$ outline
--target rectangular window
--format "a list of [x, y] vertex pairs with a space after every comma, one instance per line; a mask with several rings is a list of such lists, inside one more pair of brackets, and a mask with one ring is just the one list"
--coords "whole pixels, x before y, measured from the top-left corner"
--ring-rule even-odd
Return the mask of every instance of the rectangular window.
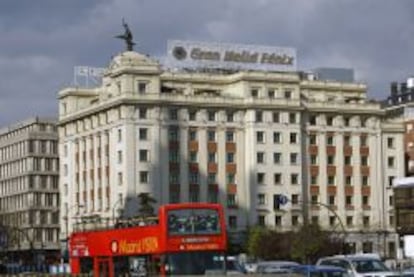
[[291, 217], [292, 222], [292, 226], [298, 226], [299, 222], [299, 216], [297, 215], [292, 215], [292, 219]]
[[298, 163], [298, 154], [296, 153], [290, 153], [290, 163], [293, 165], [297, 165]]
[[271, 98], [275, 98], [275, 90], [273, 89], [269, 89], [268, 92], [268, 97]]
[[118, 184], [120, 187], [123, 183], [123, 176], [122, 172], [118, 172]]
[[313, 165], [317, 165], [318, 163], [317, 155], [310, 155], [310, 164]]
[[363, 147], [367, 146], [367, 137], [365, 136], [361, 136], [360, 139], [360, 146]]
[[195, 130], [190, 130], [189, 133], [189, 140], [192, 141], [196, 141], [197, 139], [197, 131]]
[[232, 215], [228, 217], [228, 224], [230, 229], [237, 229], [237, 216]]
[[330, 136], [327, 136], [326, 140], [327, 138], [327, 140], [326, 144], [329, 145], [334, 145], [334, 137], [332, 135], [328, 135]]
[[396, 177], [394, 176], [389, 176], [388, 179], [388, 186], [391, 187], [392, 187], [394, 178]]
[[256, 98], [258, 97], [259, 91], [257, 88], [253, 88], [252, 90], [251, 88], [251, 97]]
[[315, 134], [310, 134], [309, 137], [309, 144], [312, 145], [316, 145], [317, 143], [317, 138]]
[[352, 197], [353, 196], [348, 196], [350, 195], [346, 196], [346, 200], [345, 198], [346, 202], [345, 200], [346, 205], [352, 205], [353, 204]]
[[235, 181], [235, 174], [233, 173], [227, 173], [226, 176], [226, 183], [229, 184], [233, 184], [237, 183]]
[[208, 162], [211, 163], [215, 163], [216, 161], [216, 153], [214, 152], [209, 152], [208, 155]]
[[388, 157], [388, 167], [390, 168], [394, 168], [395, 166], [395, 158], [393, 157]]
[[353, 217], [351, 216], [347, 216], [346, 219], [346, 225], [349, 226], [353, 226]]
[[234, 122], [234, 112], [229, 111], [228, 110], [226, 114], [227, 116], [227, 122]]
[[139, 152], [139, 161], [142, 162], [147, 162], [148, 160], [148, 150], [144, 149], [140, 149]]
[[145, 82], [140, 81], [139, 83], [138, 81], [138, 93], [142, 94], [145, 93], [146, 93], [147, 87], [147, 83]]
[[351, 165], [351, 156], [345, 156], [344, 159], [344, 164], [347, 165]]
[[263, 131], [257, 131], [256, 134], [256, 139], [257, 143], [264, 143], [265, 141], [265, 135]]
[[208, 183], [211, 184], [216, 184], [217, 182], [216, 177], [216, 173], [209, 173], [208, 176]]
[[329, 175], [328, 178], [328, 185], [335, 185], [335, 179], [336, 179], [334, 175]]
[[257, 225], [260, 226], [265, 226], [265, 216], [263, 215], [259, 215], [257, 219]]
[[146, 171], [141, 171], [140, 174], [140, 183], [146, 183], [144, 184], [148, 183], [148, 172]]
[[265, 173], [260, 172], [258, 173], [257, 174], [257, 183], [260, 184], [264, 184], [265, 180]]
[[284, 93], [284, 98], [287, 99], [291, 99], [292, 95], [292, 92], [289, 90], [285, 90]]
[[273, 112], [272, 116], [273, 118], [273, 123], [279, 123], [280, 121], [280, 113], [278, 112]]
[[145, 108], [139, 108], [139, 118], [142, 119], [146, 119], [147, 117], [147, 109]]
[[326, 118], [326, 122], [327, 126], [333, 126], [333, 119], [335, 119], [331, 116], [329, 116]]
[[175, 108], [170, 108], [169, 111], [169, 119], [172, 120], [178, 120], [178, 110]]
[[196, 121], [196, 119], [197, 111], [193, 110], [190, 110], [189, 113], [189, 120], [192, 121]]
[[229, 163], [234, 163], [235, 157], [234, 158], [235, 154], [231, 152], [227, 152], [226, 155], [226, 162]]
[[118, 151], [117, 154], [118, 160], [118, 164], [121, 164], [123, 159], [122, 152], [123, 151]]
[[344, 136], [344, 145], [347, 146], [351, 146], [351, 137], [349, 135], [345, 135], [347, 136]]
[[289, 123], [294, 124], [296, 123], [296, 113], [289, 113]]
[[257, 162], [258, 164], [262, 164], [265, 163], [265, 153], [263, 152], [258, 152], [257, 155]]
[[369, 205], [369, 197], [364, 195], [362, 198], [362, 205], [365, 206]]
[[280, 215], [276, 215], [275, 218], [275, 226], [280, 227], [282, 226], [282, 217]]
[[273, 132], [273, 142], [278, 144], [281, 143], [282, 143], [282, 137], [280, 132]]
[[215, 121], [216, 119], [216, 112], [214, 111], [208, 111], [208, 121]]
[[233, 207], [237, 205], [236, 196], [235, 194], [227, 194], [227, 206], [229, 207]]
[[198, 184], [199, 182], [199, 176], [198, 172], [190, 172], [189, 175], [189, 182], [192, 184]]
[[214, 142], [216, 139], [216, 132], [214, 130], [211, 130], [207, 131], [207, 138], [209, 142]]
[[262, 111], [256, 111], [255, 117], [255, 121], [258, 122], [263, 122], [263, 115]]
[[281, 164], [282, 162], [282, 154], [278, 152], [274, 152], [276, 153], [273, 153], [273, 163], [276, 164]]
[[294, 144], [298, 143], [297, 134], [298, 133], [290, 133], [290, 144]]
[[229, 142], [234, 142], [234, 132], [232, 131], [226, 131], [226, 141]]
[[388, 148], [392, 148], [391, 149], [395, 148], [394, 142], [394, 138], [390, 137], [388, 137], [387, 140], [387, 144]]
[[333, 155], [328, 155], [327, 158], [327, 164], [330, 165], [334, 165], [335, 163], [335, 156]]
[[196, 163], [197, 161], [197, 157], [198, 155], [196, 154], [199, 154], [195, 151], [190, 151], [189, 156], [189, 161], [192, 163]]
[[146, 140], [148, 139], [148, 135], [147, 132], [148, 132], [147, 128], [140, 128], [139, 131], [139, 139], [142, 140]]
[[266, 199], [265, 194], [258, 194], [257, 197], [257, 201], [258, 205], [265, 205], [266, 203]]
[[178, 141], [178, 138], [179, 132], [177, 127], [170, 127], [168, 130], [168, 137], [169, 141]]
[[346, 177], [345, 175], [345, 184], [349, 186], [352, 185], [352, 176], [347, 175]]
[[309, 118], [309, 125], [313, 125], [312, 126], [316, 125], [316, 116], [315, 115], [311, 115]]
[[274, 184], [276, 185], [280, 185], [282, 182], [282, 174], [280, 173], [274, 173]]
[[298, 174], [291, 174], [291, 184], [293, 185], [297, 185], [298, 183]]
[[369, 176], [363, 175], [365, 176], [360, 177], [362, 178], [361, 181], [362, 185], [364, 186], [368, 186], [369, 184]]

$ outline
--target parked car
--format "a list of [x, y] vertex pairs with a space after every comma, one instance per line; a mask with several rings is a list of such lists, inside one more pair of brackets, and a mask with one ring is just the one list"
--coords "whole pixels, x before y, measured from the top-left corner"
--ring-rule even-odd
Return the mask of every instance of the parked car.
[[383, 263], [378, 255], [374, 254], [356, 254], [352, 255], [337, 255], [328, 257], [320, 258], [316, 264], [319, 265], [334, 266], [343, 268], [348, 271], [349, 275], [352, 277], [370, 277], [374, 275], [377, 277], [395, 277], [399, 276], [399, 273], [395, 272], [390, 269]]
[[340, 267], [328, 266], [303, 265], [301, 265], [292, 269], [292, 272], [294, 276], [301, 277], [349, 277], [348, 271], [345, 269]]
[[266, 261], [262, 262], [258, 262], [257, 265], [255, 273], [261, 274], [282, 273], [287, 273], [291, 272], [293, 268], [300, 265], [299, 263], [292, 261]]

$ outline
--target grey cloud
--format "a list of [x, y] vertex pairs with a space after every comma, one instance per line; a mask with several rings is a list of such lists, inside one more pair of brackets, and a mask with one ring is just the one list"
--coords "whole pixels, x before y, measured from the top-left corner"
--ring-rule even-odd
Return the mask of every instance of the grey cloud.
[[[358, 78], [370, 86], [370, 97], [382, 98], [388, 94], [389, 83], [394, 80], [402, 80], [412, 73], [414, 56], [410, 54], [414, 46], [414, 2], [410, 0], [391, 1], [387, 0], [220, 0], [199, 1], [193, 0], [120, 0], [90, 1], [22, 0], [22, 1], [0, 1], [0, 126], [12, 123], [22, 116], [49, 113], [54, 116], [57, 110], [56, 92], [65, 85], [69, 85], [73, 77], [73, 67], [77, 65], [106, 66], [113, 55], [123, 50], [123, 43], [113, 37], [122, 32], [121, 19], [125, 18], [133, 31], [138, 51], [157, 56], [164, 56], [168, 39], [181, 39], [295, 47], [298, 53], [298, 64], [300, 69], [309, 69], [321, 66], [339, 66], [355, 68]], [[27, 103], [34, 103], [27, 107], [21, 104], [22, 98]]]

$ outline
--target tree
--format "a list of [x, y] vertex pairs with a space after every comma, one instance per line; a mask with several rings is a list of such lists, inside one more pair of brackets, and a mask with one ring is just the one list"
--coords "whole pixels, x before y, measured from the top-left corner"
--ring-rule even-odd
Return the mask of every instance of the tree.
[[322, 230], [319, 225], [310, 224], [302, 226], [297, 232], [278, 232], [274, 230], [270, 230], [263, 227], [255, 227], [250, 230], [247, 241], [247, 253], [253, 257], [265, 260], [292, 260], [304, 263], [314, 263], [319, 257], [337, 254], [339, 249], [342, 247], [342, 240], [338, 239], [337, 233]]
[[293, 259], [306, 263], [310, 264], [315, 263], [318, 258], [323, 256], [327, 256], [337, 254], [339, 249], [342, 249], [342, 242], [334, 237], [335, 233], [330, 232], [322, 230], [319, 225], [315, 224], [303, 225], [300, 230], [297, 232], [293, 238], [291, 251], [291, 255]]
[[139, 204], [139, 209], [138, 211], [140, 216], [147, 217], [151, 216], [155, 216], [155, 208], [153, 207], [153, 203], [154, 204], [157, 202], [156, 199], [151, 196], [150, 193], [144, 192], [142, 192], [138, 194]]

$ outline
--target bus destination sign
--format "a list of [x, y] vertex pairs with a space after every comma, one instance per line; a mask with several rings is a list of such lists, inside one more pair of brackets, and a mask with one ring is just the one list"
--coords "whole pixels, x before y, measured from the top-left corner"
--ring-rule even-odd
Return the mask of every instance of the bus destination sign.
[[236, 44], [216, 43], [198, 42], [190, 41], [170, 40], [168, 43], [167, 65], [174, 68], [187, 68], [191, 69], [210, 68], [218, 69], [249, 70], [284, 71], [296, 71], [296, 50], [292, 48], [273, 47], [269, 46], [249, 45]]

